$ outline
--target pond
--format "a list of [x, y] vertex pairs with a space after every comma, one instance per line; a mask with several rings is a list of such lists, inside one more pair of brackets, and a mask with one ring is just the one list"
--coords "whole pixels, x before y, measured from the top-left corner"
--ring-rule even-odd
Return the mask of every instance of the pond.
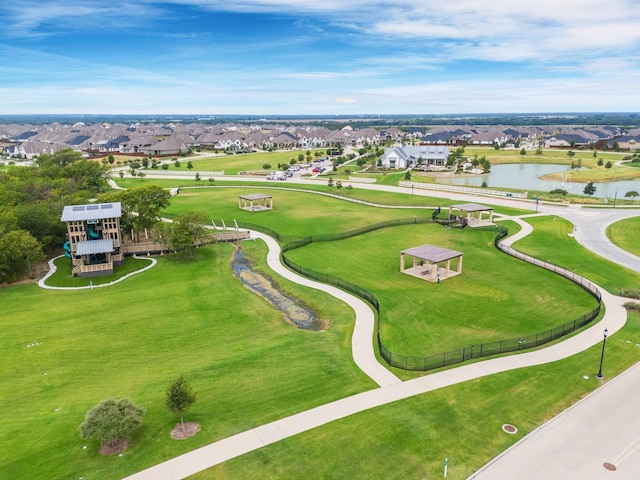
[[286, 320], [299, 328], [307, 330], [317, 331], [321, 330], [320, 324], [314, 311], [307, 306], [303, 305], [301, 301], [282, 292], [274, 282], [266, 276], [253, 270], [250, 262], [245, 259], [242, 252], [242, 248], [238, 247], [233, 255], [231, 264], [234, 275], [247, 287], [255, 293], [261, 296], [283, 313]]
[[[470, 176], [445, 178], [439, 178], [437, 183], [475, 187], [481, 187], [484, 181], [488, 187], [512, 188], [527, 191], [532, 190], [549, 191], [558, 188], [563, 189], [572, 194], [583, 195], [585, 183], [571, 182], [571, 170], [569, 165], [520, 163], [516, 164], [503, 164], [492, 166], [490, 174]], [[640, 180], [632, 180], [601, 183], [596, 183], [595, 197], [606, 198], [623, 198], [626, 192], [633, 190], [640, 191]], [[553, 181], [541, 180], [540, 176], [557, 172], [557, 179]]]

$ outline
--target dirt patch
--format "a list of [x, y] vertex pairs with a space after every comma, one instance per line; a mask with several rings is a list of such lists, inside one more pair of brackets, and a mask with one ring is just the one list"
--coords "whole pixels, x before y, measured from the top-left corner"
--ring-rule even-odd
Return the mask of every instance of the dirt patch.
[[127, 449], [129, 445], [129, 437], [120, 437], [113, 445], [104, 443], [99, 449], [99, 453], [103, 455], [108, 456], [116, 455], [121, 453]]
[[196, 434], [200, 429], [200, 425], [195, 422], [185, 422], [184, 424], [180, 423], [176, 424], [176, 425], [171, 432], [171, 438], [180, 440], [188, 438]]

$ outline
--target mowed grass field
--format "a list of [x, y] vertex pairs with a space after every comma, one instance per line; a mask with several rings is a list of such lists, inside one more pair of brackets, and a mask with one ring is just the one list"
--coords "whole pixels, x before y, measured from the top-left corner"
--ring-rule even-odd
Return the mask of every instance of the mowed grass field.
[[[299, 163], [307, 162], [306, 157], [306, 150], [291, 150], [289, 151], [281, 151], [267, 152], [261, 151], [253, 153], [199, 157], [179, 158], [181, 165], [181, 169], [186, 169], [186, 161], [192, 161], [193, 165], [193, 170], [214, 171], [224, 171], [226, 175], [236, 175], [240, 172], [245, 171], [264, 171], [277, 170], [280, 163], [285, 163], [290, 164], [292, 159]], [[302, 162], [298, 162], [298, 154], [305, 154], [305, 160]], [[312, 161], [317, 158], [314, 154], [317, 150], [311, 150]], [[326, 156], [326, 149], [318, 150], [323, 156]], [[266, 163], [272, 166], [268, 169], [262, 168]]]
[[612, 242], [621, 248], [637, 256], [640, 256], [640, 242], [637, 240], [640, 239], [640, 217], [634, 217], [616, 222], [610, 225], [607, 230], [607, 236]]
[[[572, 270], [604, 288], [615, 295], [622, 289], [637, 289], [640, 284], [640, 274], [619, 265], [604, 261], [597, 255], [578, 244], [574, 238], [569, 236], [573, 229], [572, 224], [566, 220], [555, 216], [531, 217], [526, 220], [534, 227], [533, 233], [515, 243], [513, 247], [537, 257], [568, 269]], [[637, 245], [640, 240], [640, 229], [633, 229], [626, 231], [625, 238], [626, 242]]]
[[[179, 195], [171, 198], [171, 205], [163, 212], [164, 216], [174, 218], [194, 209], [204, 211], [214, 220], [224, 219], [250, 222], [267, 226], [284, 235], [314, 235], [320, 233], [339, 233], [395, 218], [430, 217], [436, 208], [441, 207], [445, 216], [445, 207], [462, 202], [436, 197], [361, 189], [356, 186], [350, 191], [329, 187], [325, 184], [314, 185], [289, 183], [283, 188], [279, 185], [271, 183], [235, 185], [227, 182], [217, 182], [213, 187], [193, 181], [156, 179], [118, 179], [116, 183], [127, 188], [133, 188], [147, 184], [153, 184], [166, 189], [181, 187], [194, 187], [180, 189]], [[248, 212], [238, 208], [238, 195], [262, 193], [273, 197], [274, 211]], [[526, 210], [497, 206], [495, 212], [509, 215], [529, 214]], [[381, 208], [359, 204], [350, 200], [369, 202], [389, 208]], [[330, 193], [341, 198], [328, 197], [317, 193]]]
[[[392, 403], [348, 417], [287, 439], [228, 461], [193, 476], [193, 480], [247, 480], [255, 478], [271, 480], [308, 478], [342, 480], [381, 478], [397, 480], [442, 478], [444, 459], [449, 458], [448, 480], [463, 480], [491, 459], [601, 384], [595, 377], [600, 359], [600, 344], [588, 350], [554, 363], [497, 374]], [[624, 328], [607, 340], [604, 370], [605, 379], [611, 378], [640, 360], [640, 314], [631, 314]], [[504, 423], [514, 424], [519, 430], [515, 435], [505, 434], [501, 428]]]
[[[47, 291], [32, 285], [0, 289], [2, 306], [0, 346], [4, 356], [0, 366], [0, 396], [2, 403], [0, 478], [84, 479], [117, 479], [183, 452], [273, 420], [376, 386], [353, 365], [349, 346], [354, 314], [348, 307], [317, 291], [280, 282], [288, 291], [305, 300], [331, 327], [325, 332], [303, 331], [285, 322], [281, 314], [268, 303], [241, 285], [232, 275], [229, 263], [233, 247], [227, 243], [197, 249], [194, 259], [178, 263], [163, 256], [155, 268], [110, 287], [73, 291]], [[111, 397], [127, 397], [147, 409], [143, 428], [133, 435], [131, 447], [120, 457], [99, 456], [97, 441], [81, 439], [77, 429], [87, 411], [102, 400]], [[165, 389], [179, 374], [184, 374], [198, 393], [198, 400], [185, 417], [202, 425], [202, 429], [195, 437], [184, 441], [171, 440], [168, 433], [179, 419], [164, 407]], [[263, 265], [267, 248], [260, 242], [245, 242], [246, 255]]]
[[[320, 195], [288, 190], [243, 187], [234, 189], [220, 188], [191, 190], [187, 189], [181, 191], [179, 195], [171, 199], [171, 205], [165, 212], [170, 216], [175, 217], [192, 210], [203, 210], [212, 220], [238, 221], [254, 223], [272, 228], [282, 235], [302, 236], [344, 232], [381, 222], [401, 218], [412, 218], [416, 216], [423, 218], [431, 218], [433, 207], [418, 208], [398, 209], [377, 208]], [[273, 197], [273, 211], [249, 212], [238, 208], [238, 194], [264, 193]]]
[[[350, 348], [353, 314], [351, 309], [323, 294], [274, 277], [285, 290], [305, 300], [331, 326], [325, 332], [304, 332], [286, 323], [279, 312], [245, 288], [230, 274], [231, 245], [220, 244], [198, 249], [193, 259], [176, 263], [171, 256], [159, 258], [159, 266], [111, 287], [77, 291], [46, 291], [31, 285], [0, 289], [2, 307], [0, 346], [5, 355], [0, 365], [0, 397], [3, 403], [1, 443], [0, 478], [82, 478], [116, 479], [205, 444], [330, 401], [376, 387], [353, 365]], [[440, 473], [444, 456], [451, 457], [450, 478], [463, 478], [540, 423], [597, 386], [595, 379], [583, 380], [582, 375], [596, 372], [600, 353], [598, 346], [564, 361], [498, 375], [435, 392], [359, 414], [240, 457], [201, 474], [197, 478], [372, 478], [432, 478]], [[248, 215], [251, 220], [290, 235], [343, 231], [345, 226], [366, 224], [412, 213], [355, 205], [354, 210], [311, 202], [319, 196], [302, 193], [274, 200], [276, 211]], [[87, 410], [104, 398], [126, 396], [147, 409], [143, 428], [134, 434], [131, 445], [122, 457], [102, 457], [97, 452], [97, 442], [81, 440], [76, 429]], [[203, 429], [192, 439], [176, 442], [168, 434], [178, 420], [164, 407], [165, 389], [180, 374], [184, 374], [198, 392], [198, 399], [185, 419], [199, 422]], [[640, 323], [635, 316], [622, 333], [607, 340], [607, 375], [612, 375], [639, 360]], [[215, 212], [238, 212], [236, 194], [209, 197], [204, 188], [195, 195], [173, 197], [170, 211], [173, 216], [192, 209], [204, 209], [216, 219]], [[260, 270], [267, 271], [263, 243], [243, 242], [245, 253]], [[492, 234], [467, 230], [457, 232], [478, 235], [478, 244], [491, 251]], [[506, 420], [519, 426], [518, 436], [508, 436], [498, 429]], [[369, 258], [369, 251], [361, 245], [352, 245], [348, 256]], [[579, 258], [583, 253], [570, 243], [562, 246], [568, 258]], [[538, 253], [543, 259], [558, 252], [550, 241]], [[608, 263], [596, 257], [586, 270], [600, 271]], [[278, 210], [288, 200], [297, 211], [295, 215]], [[331, 243], [335, 249], [345, 249], [343, 241]], [[422, 229], [417, 237], [429, 241]], [[415, 229], [437, 226], [419, 225]]]
[[[497, 232], [446, 228], [437, 224], [392, 227], [340, 241], [316, 243], [287, 252], [287, 257], [299, 264], [319, 272], [331, 274], [358, 284], [373, 293], [379, 301], [381, 311], [380, 332], [385, 346], [395, 353], [416, 356], [428, 356], [472, 345], [543, 332], [579, 317], [595, 308], [596, 301], [577, 285], [554, 274], [511, 257], [497, 250], [492, 243]], [[435, 284], [400, 272], [400, 251], [425, 244], [429, 244], [463, 252], [463, 273]], [[412, 262], [406, 258], [407, 267]]]

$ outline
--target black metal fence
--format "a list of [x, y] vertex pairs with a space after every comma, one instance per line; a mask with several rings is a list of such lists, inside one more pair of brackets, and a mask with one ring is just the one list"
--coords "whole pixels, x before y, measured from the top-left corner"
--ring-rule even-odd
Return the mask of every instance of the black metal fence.
[[418, 217], [393, 220], [379, 223], [347, 232], [304, 237], [298, 236], [282, 236], [270, 228], [255, 224], [238, 222], [239, 227], [259, 231], [275, 238], [282, 243], [282, 261], [289, 268], [308, 278], [332, 285], [350, 292], [368, 302], [377, 313], [377, 342], [380, 354], [390, 366], [407, 370], [426, 371], [478, 358], [518, 351], [536, 347], [553, 341], [580, 329], [598, 317], [601, 307], [601, 293], [593, 283], [572, 271], [525, 254], [500, 243], [508, 234], [508, 228], [496, 226], [479, 227], [473, 230], [496, 231], [494, 245], [503, 252], [519, 259], [561, 275], [577, 284], [593, 296], [599, 302], [595, 309], [569, 322], [544, 332], [520, 337], [468, 346], [454, 350], [429, 356], [412, 356], [394, 353], [383, 344], [380, 334], [380, 304], [372, 293], [360, 286], [336, 276], [315, 271], [302, 266], [287, 258], [286, 252], [316, 242], [341, 240], [384, 228], [401, 225], [430, 223], [449, 224], [448, 220], [438, 219], [435, 214], [433, 217]]

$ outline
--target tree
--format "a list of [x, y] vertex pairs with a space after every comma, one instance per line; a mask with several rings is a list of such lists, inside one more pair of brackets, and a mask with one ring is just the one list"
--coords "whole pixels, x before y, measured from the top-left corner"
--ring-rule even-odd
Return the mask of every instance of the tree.
[[145, 411], [126, 398], [118, 400], [111, 398], [103, 401], [88, 411], [83, 422], [78, 427], [82, 438], [95, 438], [102, 444], [106, 444], [114, 446], [119, 438], [123, 437], [127, 437], [134, 431], [142, 425], [142, 418]]
[[197, 182], [201, 180], [201, 176], [198, 171], [197, 173], [196, 171], [195, 177], [195, 181]]
[[520, 155], [526, 155], [526, 149], [523, 147], [520, 151]]
[[612, 168], [613, 165], [611, 161], [607, 161], [604, 166], [605, 166], [606, 169], [608, 169]]
[[114, 155], [110, 153], [107, 158], [108, 163], [112, 166], [115, 161]]
[[147, 185], [118, 192], [101, 197], [101, 201], [107, 202], [118, 201], [122, 203], [123, 222], [129, 227], [134, 227], [138, 238], [142, 229], [151, 227], [157, 222], [161, 210], [169, 206], [170, 200], [170, 193], [155, 185]]
[[72, 179], [79, 189], [92, 189], [98, 192], [105, 186], [107, 185], [107, 181], [110, 176], [109, 167], [102, 165], [97, 162], [82, 159], [71, 164], [63, 170], [72, 178]]
[[333, 177], [329, 177], [328, 182], [328, 184], [326, 184], [330, 187], [333, 187], [334, 183]]
[[411, 179], [411, 171], [409, 170], [407, 170], [404, 175], [404, 180], [406, 181], [410, 181]]
[[191, 170], [192, 168], [193, 170], [193, 165], [192, 161], [188, 161], [187, 164], [187, 169]]
[[585, 187], [583, 191], [584, 194], [587, 195], [591, 196], [592, 195], [596, 192], [596, 187], [594, 184], [594, 182], [589, 182]]
[[189, 409], [196, 399], [196, 392], [188, 383], [184, 376], [180, 375], [169, 387], [166, 392], [166, 406], [171, 412], [179, 415], [182, 426], [184, 429], [184, 424], [183, 415], [185, 411]]
[[553, 195], [561, 195], [563, 196], [568, 194], [568, 191], [564, 189], [557, 188], [550, 191], [550, 194]]
[[[175, 222], [169, 224], [162, 222], [158, 222], [154, 228], [159, 240], [171, 250], [179, 254], [183, 252], [189, 251], [189, 256], [193, 256], [193, 247], [198, 243], [204, 240], [208, 237], [209, 233], [205, 226], [210, 223], [209, 219], [205, 213], [200, 211], [191, 211], [177, 218]], [[178, 259], [178, 255], [176, 255], [176, 262]]]
[[40, 245], [36, 239], [23, 229], [16, 229], [3, 234], [0, 230], [0, 283], [5, 282], [9, 283], [14, 282], [24, 277], [28, 274], [32, 277], [32, 266], [41, 261], [45, 258]]
[[272, 168], [271, 164], [267, 163], [266, 163], [262, 165], [262, 168], [266, 170], [267, 170]]
[[637, 191], [634, 190], [626, 192], [625, 197], [627, 198], [631, 198], [633, 202], [635, 198], [640, 196], [640, 195]]
[[570, 158], [571, 159], [572, 159], [574, 155], [575, 157], [575, 152], [573, 150], [569, 150], [567, 153], [567, 154]]
[[604, 162], [602, 158], [598, 158], [597, 163], [598, 166], [603, 166]]

